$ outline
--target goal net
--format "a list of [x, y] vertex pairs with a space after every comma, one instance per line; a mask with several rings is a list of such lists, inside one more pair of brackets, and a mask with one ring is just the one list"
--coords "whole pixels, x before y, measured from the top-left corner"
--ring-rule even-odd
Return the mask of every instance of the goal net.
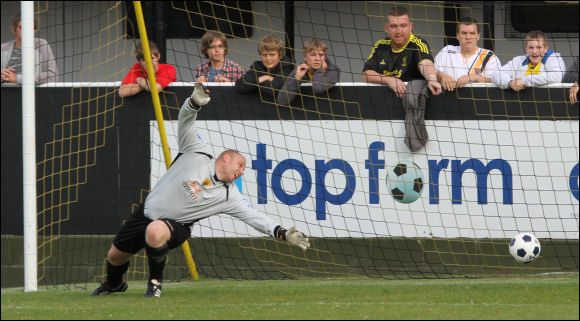
[[[227, 58], [246, 68], [261, 58], [257, 48], [260, 38], [273, 34], [285, 44], [285, 52], [296, 66], [304, 61], [303, 44], [312, 36], [326, 43], [328, 60], [340, 68], [340, 82], [322, 94], [313, 92], [313, 84], [303, 84], [293, 102], [281, 105], [263, 86], [250, 93], [237, 93], [234, 83], [208, 83], [213, 101], [201, 110], [196, 123], [201, 137], [217, 155], [226, 149], [237, 149], [248, 159], [245, 175], [235, 183], [252, 206], [287, 228], [295, 226], [310, 237], [312, 248], [305, 252], [284, 242], [263, 235], [241, 222], [223, 213], [195, 223], [189, 242], [200, 278], [263, 279], [305, 277], [438, 278], [525, 273], [578, 272], [578, 157], [579, 151], [578, 104], [569, 104], [569, 83], [528, 88], [518, 93], [489, 84], [476, 84], [428, 98], [425, 123], [429, 139], [425, 147], [412, 153], [405, 143], [405, 109], [389, 87], [361, 82], [361, 71], [376, 42], [384, 38], [388, 11], [393, 5], [408, 7], [413, 23], [412, 33], [428, 42], [433, 58], [447, 44], [456, 44], [455, 27], [459, 18], [474, 17], [482, 30], [479, 45], [493, 50], [503, 65], [516, 56], [524, 55], [524, 39], [528, 26], [518, 13], [547, 3], [471, 2], [318, 2], [305, 1], [203, 2], [144, 3], [145, 19], [149, 39], [158, 42], [162, 62], [175, 66], [178, 80], [160, 93], [162, 112], [172, 159], [177, 155], [177, 115], [182, 103], [192, 92], [198, 65], [208, 61], [201, 51], [201, 38], [207, 30], [219, 30], [228, 37]], [[59, 71], [59, 82], [37, 86], [37, 114], [37, 127], [45, 128], [37, 138], [38, 236], [39, 282], [52, 286], [76, 283], [88, 288], [105, 276], [105, 258], [116, 231], [166, 171], [159, 132], [148, 91], [126, 99], [118, 96], [120, 82], [135, 63], [135, 49], [139, 36], [132, 6], [124, 2], [37, 2], [35, 16], [38, 25], [35, 37], [45, 38], [51, 44]], [[568, 67], [578, 55], [578, 30], [563, 25], [550, 31], [546, 23], [549, 48], [560, 54]], [[541, 256], [531, 264], [520, 265], [509, 255], [510, 238], [521, 232], [533, 233], [542, 243]], [[165, 274], [167, 280], [183, 280], [191, 277], [181, 251], [171, 251]], [[131, 259], [127, 280], [147, 279], [147, 260], [143, 252]], [[578, 2], [549, 4], [550, 18], [564, 8], [578, 11]], [[18, 242], [3, 228], [2, 243]], [[38, 97], [58, 97], [39, 102]]]

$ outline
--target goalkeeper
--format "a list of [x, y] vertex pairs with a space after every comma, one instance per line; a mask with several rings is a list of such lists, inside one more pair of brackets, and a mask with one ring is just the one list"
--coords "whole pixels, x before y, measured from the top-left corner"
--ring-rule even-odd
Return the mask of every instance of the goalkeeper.
[[161, 297], [164, 267], [169, 250], [178, 247], [190, 237], [193, 223], [205, 218], [221, 213], [228, 214], [241, 220], [263, 233], [289, 242], [305, 250], [310, 246], [309, 239], [294, 227], [287, 230], [276, 224], [267, 216], [251, 208], [248, 202], [231, 183], [244, 174], [246, 163], [245, 157], [235, 150], [226, 150], [215, 159], [210, 154], [209, 147], [199, 139], [195, 124], [196, 117], [201, 107], [210, 101], [209, 95], [198, 82], [191, 96], [186, 100], [180, 110], [178, 132], [179, 153], [172, 165], [152, 190], [146, 200], [122, 227], [108, 253], [107, 262], [107, 279], [91, 295], [103, 295], [126, 291], [128, 286], [123, 277], [129, 266], [129, 258], [145, 247], [147, 253], [150, 273], [145, 297]]

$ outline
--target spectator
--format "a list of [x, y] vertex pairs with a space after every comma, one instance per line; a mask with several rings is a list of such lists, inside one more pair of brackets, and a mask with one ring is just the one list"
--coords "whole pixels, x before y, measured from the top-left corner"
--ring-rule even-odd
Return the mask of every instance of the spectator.
[[[141, 43], [138, 43], [136, 50], [136, 57], [138, 61], [130, 70], [124, 79], [119, 89], [119, 97], [125, 97], [135, 95], [143, 90], [150, 91], [149, 81], [146, 69], [146, 63]], [[155, 75], [157, 90], [160, 91], [167, 87], [172, 82], [176, 82], [176, 71], [174, 67], [168, 64], [160, 64], [159, 62], [161, 55], [158, 48], [154, 42], [149, 41], [149, 46], [153, 67], [155, 71]]]
[[293, 65], [290, 59], [284, 56], [284, 46], [281, 40], [273, 35], [262, 37], [258, 44], [258, 52], [261, 56], [261, 60], [254, 62], [244, 76], [236, 81], [235, 88], [240, 93], [249, 93], [259, 89], [260, 94], [268, 97], [272, 97], [276, 96], [276, 92], [284, 85], [284, 77], [288, 75], [293, 69]]
[[201, 51], [209, 61], [205, 63], [199, 64], [196, 70], [196, 82], [233, 82], [242, 77], [246, 70], [238, 64], [224, 57], [228, 54], [228, 48], [227, 39], [224, 34], [218, 31], [207, 31], [202, 38]]
[[574, 60], [572, 65], [567, 69], [563, 77], [562, 82], [567, 83], [573, 83], [573, 85], [570, 89], [569, 93], [570, 103], [574, 104], [578, 101], [577, 96], [579, 88], [578, 82], [579, 74], [579, 58], [577, 55]]
[[306, 81], [311, 82], [314, 94], [322, 94], [335, 85], [339, 81], [340, 73], [340, 69], [330, 61], [326, 55], [327, 49], [327, 45], [318, 39], [314, 38], [309, 38], [304, 45], [304, 62], [296, 67], [289, 75], [284, 86], [278, 94], [277, 99], [278, 104], [287, 105], [293, 100], [300, 90], [300, 83]]
[[491, 75], [500, 71], [501, 65], [499, 58], [490, 50], [477, 47], [480, 36], [480, 31], [476, 20], [472, 18], [463, 18], [459, 20], [456, 29], [456, 36], [459, 41], [459, 46], [447, 45], [435, 56], [435, 66], [437, 70], [437, 78], [442, 84], [445, 90], [452, 91], [456, 88], [461, 88], [467, 84], [474, 82], [487, 83], [491, 82]]
[[[21, 21], [20, 12], [12, 19], [11, 30], [14, 35], [15, 39], [1, 44], [1, 81], [20, 84], [22, 83], [22, 55]], [[58, 82], [58, 73], [55, 59], [51, 47], [45, 39], [39, 38], [34, 38], [35, 64], [35, 81], [37, 85], [49, 82]]]
[[525, 38], [525, 47], [526, 55], [518, 56], [514, 58], [500, 69], [502, 70], [492, 76], [492, 81], [500, 87], [504, 89], [508, 87], [515, 91], [519, 91], [528, 87], [544, 85], [561, 82], [565, 66], [564, 62], [560, 54], [548, 49], [547, 38], [544, 33], [538, 30], [528, 32]]
[[[413, 25], [406, 8], [400, 7], [393, 7], [388, 13], [388, 20], [385, 26], [385, 31], [389, 37], [378, 41], [374, 46], [370, 55], [363, 67], [362, 82], [386, 84], [394, 91], [396, 97], [401, 98], [406, 112], [405, 124], [406, 128], [405, 144], [414, 152], [422, 148], [428, 140], [424, 119], [424, 114], [427, 96], [427, 88], [435, 95], [440, 94], [442, 90], [437, 78], [432, 56], [427, 43], [422, 39], [411, 33]], [[426, 78], [429, 84], [424, 83]]]

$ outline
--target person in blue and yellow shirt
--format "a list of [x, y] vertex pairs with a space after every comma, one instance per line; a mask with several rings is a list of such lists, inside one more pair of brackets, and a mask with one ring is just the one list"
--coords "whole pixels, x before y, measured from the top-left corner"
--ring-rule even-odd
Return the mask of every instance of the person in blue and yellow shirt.
[[538, 30], [528, 32], [525, 38], [525, 47], [526, 55], [516, 57], [502, 67], [500, 71], [492, 76], [492, 81], [500, 87], [504, 89], [508, 87], [515, 91], [519, 91], [528, 87], [546, 85], [552, 83], [560, 83], [565, 70], [566, 70], [565, 64], [560, 54], [548, 49], [547, 38], [544, 33]]

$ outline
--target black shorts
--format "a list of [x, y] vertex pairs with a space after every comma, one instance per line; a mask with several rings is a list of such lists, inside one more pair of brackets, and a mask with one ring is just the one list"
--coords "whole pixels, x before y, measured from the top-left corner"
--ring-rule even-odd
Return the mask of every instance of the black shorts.
[[[118, 250], [129, 253], [135, 254], [145, 247], [145, 234], [147, 226], [154, 221], [144, 216], [144, 208], [143, 204], [140, 204], [138, 209], [133, 212], [130, 217], [129, 220], [125, 221], [119, 232], [115, 238], [113, 243]], [[186, 225], [179, 223], [172, 219], [159, 219], [167, 225], [171, 233], [171, 236], [168, 242], [169, 248], [172, 249], [178, 247], [189, 238], [191, 233], [190, 228], [191, 225]]]

